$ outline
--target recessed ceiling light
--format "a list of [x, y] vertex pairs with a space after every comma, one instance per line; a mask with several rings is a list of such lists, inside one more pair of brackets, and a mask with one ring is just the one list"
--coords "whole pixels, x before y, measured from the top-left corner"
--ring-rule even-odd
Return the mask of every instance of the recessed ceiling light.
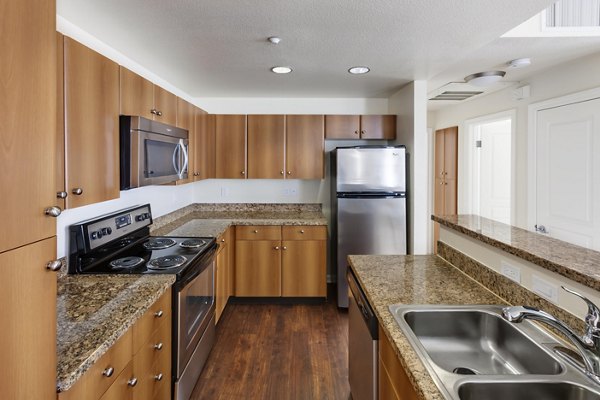
[[271, 68], [271, 71], [277, 74], [286, 74], [292, 72], [292, 68], [287, 66], [277, 66]]
[[513, 69], [526, 67], [530, 65], [532, 63], [531, 62], [530, 58], [521, 58], [519, 59], [512, 60], [507, 63], [508, 68], [513, 68]]
[[281, 42], [281, 38], [273, 36], [274, 37], [269, 37], [268, 40], [270, 43], [275, 44], [275, 45], [280, 43]]
[[481, 72], [470, 75], [464, 78], [465, 82], [475, 86], [485, 87], [486, 86], [490, 86], [498, 82], [507, 74], [503, 71], [487, 71], [485, 72]]
[[354, 67], [350, 67], [352, 68], [348, 69], [348, 72], [352, 74], [365, 74], [369, 72], [370, 70], [370, 68], [363, 66], [356, 66]]

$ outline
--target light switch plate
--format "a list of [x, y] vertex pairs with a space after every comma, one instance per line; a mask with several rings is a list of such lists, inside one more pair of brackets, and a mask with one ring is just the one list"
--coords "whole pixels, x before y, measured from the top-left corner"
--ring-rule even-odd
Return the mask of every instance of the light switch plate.
[[541, 296], [557, 304], [558, 304], [558, 286], [551, 283], [545, 280], [534, 274], [532, 277], [532, 291]]
[[509, 263], [505, 261], [501, 261], [501, 274], [516, 282], [517, 283], [521, 283], [521, 272], [520, 268], [510, 264]]

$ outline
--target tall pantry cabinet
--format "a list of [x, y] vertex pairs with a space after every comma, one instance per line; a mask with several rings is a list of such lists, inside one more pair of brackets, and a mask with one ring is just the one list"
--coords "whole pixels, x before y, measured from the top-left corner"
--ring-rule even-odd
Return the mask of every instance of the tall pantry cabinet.
[[56, 1], [12, 0], [0, 0], [2, 13], [0, 57], [0, 83], [2, 90], [0, 102], [4, 115], [0, 124], [0, 168], [4, 172], [0, 178], [2, 193], [0, 204], [3, 210], [3, 225], [0, 231], [0, 278], [3, 288], [0, 292], [0, 319], [2, 323], [0, 338], [3, 348], [0, 357], [0, 385], [3, 399], [56, 399], [56, 275], [53, 271], [61, 266], [56, 259], [56, 217], [61, 213], [56, 196], [57, 102], [56, 87], [57, 67], [55, 26], [56, 14]]
[[[457, 192], [458, 158], [458, 127], [451, 127], [435, 131], [434, 189], [434, 213], [437, 215], [453, 215], [457, 214]], [[439, 238], [439, 224], [434, 223], [434, 247], [437, 253], [437, 241]]]

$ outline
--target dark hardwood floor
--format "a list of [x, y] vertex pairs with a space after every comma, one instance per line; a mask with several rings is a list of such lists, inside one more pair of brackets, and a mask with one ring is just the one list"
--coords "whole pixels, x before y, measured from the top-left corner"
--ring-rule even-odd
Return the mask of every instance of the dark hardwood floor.
[[330, 295], [330, 302], [319, 304], [285, 305], [273, 304], [228, 304], [217, 327], [217, 340], [191, 397], [194, 400], [236, 399], [253, 400], [346, 400], [350, 398], [347, 363], [347, 329], [348, 325], [347, 312], [338, 310], [334, 297]]

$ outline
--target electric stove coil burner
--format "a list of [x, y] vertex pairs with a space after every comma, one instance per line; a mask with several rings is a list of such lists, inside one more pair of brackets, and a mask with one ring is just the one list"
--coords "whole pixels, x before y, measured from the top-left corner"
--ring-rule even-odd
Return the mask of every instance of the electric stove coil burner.
[[160, 270], [171, 269], [179, 267], [184, 264], [187, 260], [187, 258], [179, 255], [173, 256], [167, 256], [159, 257], [150, 261], [147, 265], [148, 269], [153, 270]]
[[200, 239], [189, 239], [184, 241], [179, 244], [181, 248], [188, 249], [194, 249], [199, 248], [205, 245], [206, 245], [207, 241]]
[[132, 269], [138, 266], [144, 262], [143, 258], [135, 256], [129, 256], [113, 260], [108, 264], [114, 269], [119, 269], [117, 270], [126, 269]]
[[143, 247], [148, 250], [159, 250], [168, 248], [176, 244], [175, 240], [168, 238], [151, 238], [143, 244]]

